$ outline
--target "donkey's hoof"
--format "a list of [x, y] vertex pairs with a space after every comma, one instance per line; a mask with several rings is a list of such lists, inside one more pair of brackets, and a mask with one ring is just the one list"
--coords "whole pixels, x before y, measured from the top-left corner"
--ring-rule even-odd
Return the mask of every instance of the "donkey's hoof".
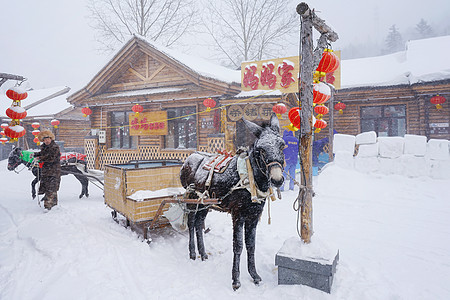
[[83, 194], [80, 194], [79, 197], [80, 200], [83, 196]]
[[206, 254], [202, 255], [201, 256], [202, 261], [204, 261], [208, 259], [208, 255]]
[[192, 260], [196, 260], [196, 254], [190, 254], [190, 259]]
[[261, 283], [262, 279], [258, 276], [257, 278], [253, 278], [253, 281], [255, 285], [259, 285]]
[[232, 287], [234, 291], [235, 291], [241, 287], [241, 285], [240, 281], [233, 281]]

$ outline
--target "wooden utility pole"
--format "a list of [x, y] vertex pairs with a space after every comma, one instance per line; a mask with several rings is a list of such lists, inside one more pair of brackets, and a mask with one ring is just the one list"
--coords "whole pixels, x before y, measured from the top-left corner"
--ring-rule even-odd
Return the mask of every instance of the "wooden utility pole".
[[[338, 39], [338, 35], [326, 25], [324, 21], [315, 15], [314, 11], [310, 9], [306, 3], [302, 2], [297, 7], [297, 12], [301, 18], [300, 43], [301, 43], [300, 64], [301, 68], [300, 77], [301, 127], [301, 134], [299, 146], [300, 157], [303, 168], [304, 175], [301, 176], [303, 186], [299, 191], [299, 198], [301, 202], [301, 237], [304, 243], [310, 243], [313, 232], [312, 219], [312, 196], [313, 192], [312, 185], [312, 163], [313, 119], [313, 74], [319, 64], [323, 51], [327, 44], [327, 41], [333, 42]], [[313, 51], [312, 32], [313, 26], [321, 34], [316, 49]]]

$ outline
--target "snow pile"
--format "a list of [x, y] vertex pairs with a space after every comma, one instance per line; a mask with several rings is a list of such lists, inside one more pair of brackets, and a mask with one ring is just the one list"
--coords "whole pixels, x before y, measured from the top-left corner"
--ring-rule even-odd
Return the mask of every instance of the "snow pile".
[[[334, 162], [341, 167], [350, 168], [354, 168], [361, 172], [369, 173], [374, 172], [384, 174], [391, 174], [404, 175], [409, 177], [428, 176], [438, 179], [446, 178], [450, 178], [450, 154], [449, 149], [450, 145], [448, 140], [431, 139], [427, 142], [426, 136], [413, 135], [407, 134], [403, 137], [376, 137], [376, 133], [372, 131], [359, 134], [356, 137], [351, 135], [339, 134], [334, 134], [333, 151], [335, 154]], [[353, 155], [355, 145], [359, 146], [357, 156]]]
[[154, 191], [148, 190], [143, 190], [137, 191], [131, 195], [126, 198], [128, 198], [137, 201], [143, 201], [147, 199], [165, 197], [180, 195], [185, 193], [185, 189], [181, 187], [169, 187], [171, 188], [167, 188]]
[[450, 203], [446, 187], [450, 185], [450, 180], [437, 180], [427, 177], [383, 176], [361, 173], [331, 164], [320, 173], [314, 186], [313, 211], [314, 234], [310, 245], [301, 252], [312, 257], [322, 252], [322, 242], [338, 248], [340, 257], [330, 295], [303, 285], [278, 285], [275, 255], [286, 242], [287, 248], [299, 243], [297, 236], [297, 212], [291, 208], [299, 192], [284, 191], [282, 199], [270, 203], [271, 225], [268, 225], [268, 208], [267, 203], [257, 229], [256, 248], [256, 263], [259, 274], [263, 280], [260, 286], [254, 286], [246, 269], [246, 250], [242, 252], [241, 267], [241, 288], [235, 292], [231, 289], [231, 273], [233, 253], [231, 218], [229, 214], [211, 211], [206, 218], [206, 228], [211, 229], [204, 237], [209, 260], [189, 260], [187, 235], [178, 233], [169, 227], [151, 231], [152, 243], [148, 245], [129, 229], [116, 223], [111, 217], [111, 210], [104, 205], [103, 191], [90, 185], [90, 198], [78, 199], [81, 186], [74, 176], [63, 176], [58, 196], [60, 204], [46, 214], [31, 198], [29, 185], [34, 176], [26, 170], [18, 174], [6, 170], [5, 160], [0, 162], [0, 177], [3, 181], [0, 205], [0, 299], [77, 299], [200, 299], [302, 299], [306, 300], [439, 299], [450, 299], [450, 264]]

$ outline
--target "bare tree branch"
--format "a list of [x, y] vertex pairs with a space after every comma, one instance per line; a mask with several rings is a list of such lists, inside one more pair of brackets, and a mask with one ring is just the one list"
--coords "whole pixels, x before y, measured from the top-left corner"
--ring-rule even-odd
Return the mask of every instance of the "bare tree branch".
[[198, 13], [194, 4], [195, 0], [90, 0], [88, 7], [91, 13], [90, 17], [92, 21], [91, 26], [98, 32], [96, 37], [103, 50], [112, 50], [127, 40], [131, 35], [136, 34], [159, 42], [166, 46], [170, 46], [176, 42], [184, 35], [189, 32], [191, 27], [195, 25]]
[[255, 60], [259, 60], [266, 56], [277, 56], [289, 42], [289, 40], [295, 40], [299, 24], [299, 20], [294, 9], [289, 10], [286, 5], [286, 1], [280, 0], [218, 0], [214, 1], [205, 1], [203, 5], [209, 13], [203, 17], [203, 24], [207, 32], [211, 37], [214, 42], [216, 50], [220, 52], [223, 58], [227, 60], [228, 64], [234, 67], [239, 67], [241, 61]]

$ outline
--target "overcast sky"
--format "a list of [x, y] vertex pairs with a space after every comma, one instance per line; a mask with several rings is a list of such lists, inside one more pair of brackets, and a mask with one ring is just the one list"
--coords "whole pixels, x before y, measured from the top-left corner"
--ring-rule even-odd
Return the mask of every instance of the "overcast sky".
[[[3, 25], [0, 41], [0, 73], [10, 73], [27, 77], [29, 86], [35, 89], [65, 85], [71, 87], [74, 92], [85, 86], [108, 60], [110, 56], [98, 52], [93, 30], [89, 27], [88, 11], [86, 7], [87, 0], [0, 0], [0, 19]], [[449, 28], [450, 10], [450, 0], [411, 1], [405, 0], [382, 0], [372, 1], [350, 0], [311, 0], [306, 2], [339, 34], [340, 39], [332, 48], [337, 49], [351, 43], [362, 43], [375, 40], [383, 40], [387, 34], [389, 27], [395, 24], [400, 31], [413, 27], [423, 18], [434, 28], [441, 27]], [[286, 9], [295, 9], [296, 2]], [[297, 55], [295, 48], [289, 55]], [[2, 85], [3, 89], [12, 83]]]

